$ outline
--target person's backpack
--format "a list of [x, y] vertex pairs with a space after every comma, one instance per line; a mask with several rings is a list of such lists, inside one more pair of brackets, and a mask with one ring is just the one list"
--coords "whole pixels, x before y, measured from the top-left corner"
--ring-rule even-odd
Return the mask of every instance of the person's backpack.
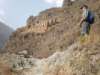
[[90, 23], [91, 24], [95, 23], [94, 22], [94, 13], [92, 11], [88, 11], [88, 15], [86, 21]]

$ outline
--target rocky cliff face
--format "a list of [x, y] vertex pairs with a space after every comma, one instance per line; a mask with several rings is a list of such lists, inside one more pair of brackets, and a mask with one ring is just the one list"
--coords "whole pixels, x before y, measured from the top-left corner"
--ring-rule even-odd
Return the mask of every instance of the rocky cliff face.
[[[4, 50], [8, 51], [6, 53], [1, 55], [0, 61], [1, 66], [0, 67], [0, 71], [1, 75], [100, 75], [100, 21], [100, 1], [98, 0], [85, 0], [81, 2], [78, 0], [78, 1], [69, 6], [58, 8], [54, 8], [48, 9], [42, 12], [37, 16], [30, 16], [28, 20], [27, 19], [27, 24], [25, 27], [21, 28], [20, 28], [15, 32], [12, 35], [6, 45], [4, 49]], [[95, 13], [95, 22], [91, 27], [90, 34], [84, 39], [80, 39], [80, 27], [77, 25], [79, 21], [81, 16], [81, 12], [79, 9], [81, 5], [81, 3], [84, 4], [82, 3], [88, 4], [88, 5]]]

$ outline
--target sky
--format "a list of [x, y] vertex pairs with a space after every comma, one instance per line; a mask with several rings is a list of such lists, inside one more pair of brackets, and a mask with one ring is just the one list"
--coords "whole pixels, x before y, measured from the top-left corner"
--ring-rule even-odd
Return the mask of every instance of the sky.
[[64, 0], [0, 0], [0, 21], [4, 22], [6, 24], [11, 27], [11, 28], [16, 29], [25, 25], [26, 25], [26, 21], [28, 17], [32, 15], [35, 16], [39, 14], [39, 12], [49, 8], [56, 7], [60, 7], [62, 5], [63, 1]]

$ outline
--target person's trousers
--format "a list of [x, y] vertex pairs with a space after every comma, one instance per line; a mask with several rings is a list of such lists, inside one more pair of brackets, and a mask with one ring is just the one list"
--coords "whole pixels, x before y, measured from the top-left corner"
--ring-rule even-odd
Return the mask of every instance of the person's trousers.
[[88, 35], [90, 31], [90, 24], [88, 22], [84, 21], [82, 24], [81, 35], [83, 35], [87, 34]]

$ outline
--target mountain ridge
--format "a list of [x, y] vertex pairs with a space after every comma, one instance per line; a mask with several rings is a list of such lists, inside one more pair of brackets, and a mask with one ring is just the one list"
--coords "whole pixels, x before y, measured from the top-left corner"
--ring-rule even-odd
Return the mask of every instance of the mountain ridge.
[[9, 38], [10, 34], [11, 35], [13, 31], [13, 29], [12, 29], [6, 25], [2, 22], [0, 22], [0, 48], [3, 48], [4, 44]]

